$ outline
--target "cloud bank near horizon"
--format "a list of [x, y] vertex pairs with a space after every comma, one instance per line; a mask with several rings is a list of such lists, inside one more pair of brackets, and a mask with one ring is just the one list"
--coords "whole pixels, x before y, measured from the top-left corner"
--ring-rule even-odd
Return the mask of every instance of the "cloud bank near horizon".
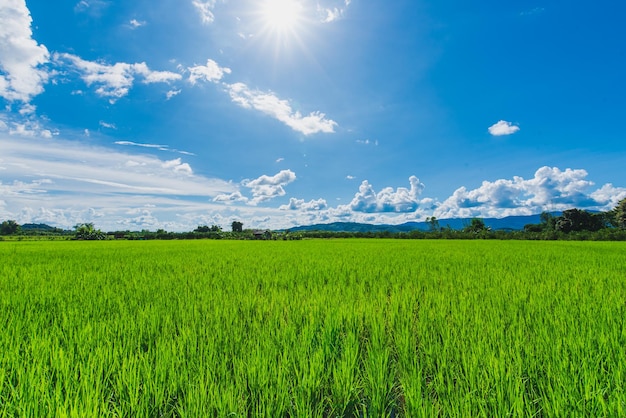
[[[626, 194], [626, 188], [605, 184], [598, 188], [589, 178], [586, 170], [542, 166], [528, 179], [518, 177], [485, 181], [477, 188], [458, 187], [452, 195], [441, 201], [423, 195], [427, 187], [415, 176], [409, 177], [409, 187], [384, 187], [378, 190], [368, 180], [363, 180], [349, 203], [332, 206], [323, 198], [307, 201], [288, 194], [287, 186], [297, 181], [296, 173], [288, 169], [235, 183], [221, 179], [205, 177], [194, 172], [192, 165], [181, 158], [161, 159], [151, 155], [130, 153], [102, 147], [89, 147], [77, 142], [57, 139], [15, 137], [4, 131], [0, 135], [3, 146], [0, 167], [3, 179], [0, 183], [0, 219], [16, 219], [20, 223], [47, 223], [67, 228], [81, 222], [92, 221], [103, 229], [112, 230], [132, 226], [140, 229], [161, 228], [176, 230], [190, 230], [202, 223], [215, 223], [227, 227], [232, 220], [243, 220], [248, 227], [283, 228], [306, 224], [345, 221], [376, 223], [400, 223], [425, 219], [428, 215], [440, 218], [498, 217], [535, 214], [544, 211], [559, 211], [575, 207], [580, 209], [611, 210]], [[286, 199], [286, 203], [271, 203]]]

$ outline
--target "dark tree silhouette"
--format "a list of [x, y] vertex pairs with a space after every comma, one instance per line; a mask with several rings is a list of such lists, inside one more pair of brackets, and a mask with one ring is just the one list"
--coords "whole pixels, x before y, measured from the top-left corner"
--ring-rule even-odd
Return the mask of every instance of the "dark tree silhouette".
[[18, 232], [20, 228], [20, 225], [14, 220], [7, 220], [2, 222], [2, 224], [0, 224], [0, 235], [12, 235]]
[[232, 232], [243, 232], [243, 223], [238, 221], [233, 221], [231, 226], [232, 228]]

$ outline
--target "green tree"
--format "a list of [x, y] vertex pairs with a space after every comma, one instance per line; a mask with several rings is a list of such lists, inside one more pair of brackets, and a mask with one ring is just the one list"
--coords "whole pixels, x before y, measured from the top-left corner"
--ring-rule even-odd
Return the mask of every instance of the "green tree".
[[440, 227], [439, 222], [435, 216], [431, 216], [433, 217], [428, 217], [426, 218], [426, 222], [429, 226], [429, 228], [431, 232], [435, 232], [440, 230]]
[[541, 213], [540, 218], [542, 229], [546, 231], [551, 231], [555, 230], [556, 222], [556, 217], [552, 214], [548, 212], [545, 211]]
[[613, 209], [615, 223], [618, 228], [622, 229], [626, 229], [626, 198], [623, 198], [618, 204], [614, 210]]
[[472, 218], [471, 221], [470, 225], [466, 226], [463, 230], [464, 232], [475, 233], [479, 233], [485, 231], [487, 231], [491, 228], [486, 227], [486, 226], [483, 220], [479, 218]]
[[588, 231], [596, 232], [605, 226], [604, 216], [601, 214], [595, 214], [579, 209], [570, 209], [564, 211], [561, 216], [557, 218], [555, 226], [556, 230], [567, 233], [571, 232]]
[[7, 221], [3, 221], [0, 225], [0, 235], [13, 235], [20, 231], [20, 225], [14, 220], [5, 220]]
[[75, 238], [82, 240], [102, 240], [106, 238], [106, 234], [105, 234], [100, 230], [95, 228], [93, 223], [85, 223], [81, 224], [77, 224], [75, 227]]
[[232, 229], [232, 232], [243, 232], [243, 223], [238, 221], [233, 221], [231, 225]]

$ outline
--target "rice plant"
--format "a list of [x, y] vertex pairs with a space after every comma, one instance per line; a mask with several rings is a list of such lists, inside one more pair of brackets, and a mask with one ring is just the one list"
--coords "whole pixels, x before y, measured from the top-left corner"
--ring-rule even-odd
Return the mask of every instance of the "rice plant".
[[626, 247], [623, 243], [579, 242], [339, 240], [292, 241], [0, 242], [0, 417], [84, 416], [183, 417], [352, 417], [509, 416], [625, 416], [626, 410]]

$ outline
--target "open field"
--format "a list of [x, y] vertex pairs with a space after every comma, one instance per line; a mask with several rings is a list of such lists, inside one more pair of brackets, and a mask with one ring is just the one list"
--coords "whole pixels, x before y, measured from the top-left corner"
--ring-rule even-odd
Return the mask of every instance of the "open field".
[[481, 241], [307, 240], [303, 241], [0, 242], [0, 417], [86, 416], [163, 417], [252, 417], [589, 416], [625, 416], [626, 404], [626, 243]]

